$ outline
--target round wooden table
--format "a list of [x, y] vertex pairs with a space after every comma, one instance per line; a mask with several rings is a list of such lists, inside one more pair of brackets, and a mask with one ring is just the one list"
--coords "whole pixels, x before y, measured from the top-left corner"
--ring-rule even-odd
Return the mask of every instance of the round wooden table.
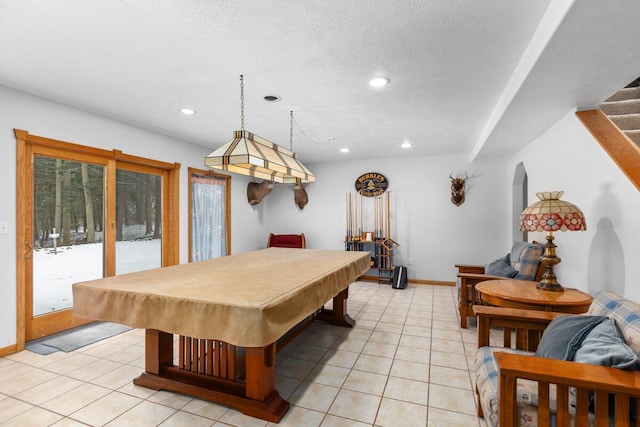
[[588, 294], [576, 289], [567, 288], [562, 292], [544, 291], [536, 288], [538, 282], [509, 279], [502, 280], [488, 280], [476, 284], [475, 289], [480, 295], [482, 302], [488, 305], [503, 307], [579, 314], [587, 311], [593, 298]]

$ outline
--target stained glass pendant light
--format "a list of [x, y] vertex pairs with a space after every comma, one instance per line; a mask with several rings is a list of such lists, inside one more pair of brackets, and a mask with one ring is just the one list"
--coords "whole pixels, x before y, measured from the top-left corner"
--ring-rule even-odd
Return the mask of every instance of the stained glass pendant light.
[[245, 130], [244, 125], [244, 85], [242, 74], [240, 78], [241, 100], [241, 130], [235, 132], [232, 140], [214, 151], [205, 158], [205, 165], [210, 168], [254, 177], [279, 183], [294, 183], [299, 182], [306, 183], [315, 182], [315, 176], [297, 159], [297, 155], [291, 150], [287, 149]]

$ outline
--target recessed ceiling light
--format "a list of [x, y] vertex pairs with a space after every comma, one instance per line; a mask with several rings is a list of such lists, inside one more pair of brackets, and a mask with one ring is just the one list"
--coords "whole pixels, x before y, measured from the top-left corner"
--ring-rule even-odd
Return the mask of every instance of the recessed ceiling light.
[[186, 107], [184, 107], [179, 110], [182, 114], [187, 115], [192, 115], [196, 114], [196, 110]]
[[370, 86], [375, 87], [377, 88], [386, 86], [390, 83], [390, 79], [387, 77], [376, 77], [369, 81]]
[[348, 148], [342, 148], [341, 147], [340, 152], [345, 153], [347, 153], [351, 150]]
[[406, 149], [411, 147], [413, 145], [410, 142], [406, 141], [404, 141], [401, 146], [402, 148]]
[[264, 95], [264, 100], [268, 102], [277, 102], [281, 100], [281, 98], [277, 95], [266, 95], [265, 97]]

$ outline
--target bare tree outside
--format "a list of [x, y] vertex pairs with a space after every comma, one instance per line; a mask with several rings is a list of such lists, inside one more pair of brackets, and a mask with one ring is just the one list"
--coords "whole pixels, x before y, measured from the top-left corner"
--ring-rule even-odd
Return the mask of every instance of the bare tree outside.
[[[36, 155], [34, 159], [34, 213], [33, 236], [35, 253], [33, 266], [34, 316], [72, 307], [71, 285], [75, 282], [104, 277], [104, 226], [105, 170], [102, 165]], [[122, 274], [161, 266], [162, 179], [159, 175], [116, 169], [116, 274]]]

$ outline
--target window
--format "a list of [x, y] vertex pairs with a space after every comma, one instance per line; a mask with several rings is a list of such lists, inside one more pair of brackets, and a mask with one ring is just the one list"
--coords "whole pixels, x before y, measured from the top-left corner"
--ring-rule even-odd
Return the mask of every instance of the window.
[[209, 171], [205, 171], [189, 168], [189, 261], [192, 262], [224, 256], [230, 254], [230, 177]]

